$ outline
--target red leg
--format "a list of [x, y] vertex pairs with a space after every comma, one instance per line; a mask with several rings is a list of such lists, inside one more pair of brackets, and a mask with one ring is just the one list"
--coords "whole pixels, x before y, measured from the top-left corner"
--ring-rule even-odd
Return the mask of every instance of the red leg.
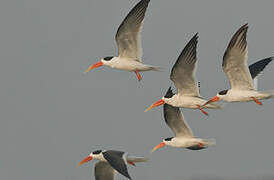
[[134, 162], [130, 161], [126, 161], [129, 162], [127, 163], [133, 166], [136, 166]]
[[208, 113], [202, 109], [200, 105], [197, 105], [199, 109], [203, 114], [208, 116]]
[[200, 143], [199, 142], [199, 147], [202, 148], [204, 147], [204, 144]]
[[255, 103], [259, 105], [263, 105], [262, 102], [261, 102], [254, 97], [251, 97]]
[[135, 73], [137, 77], [137, 78], [139, 82], [142, 78], [138, 70], [135, 70]]

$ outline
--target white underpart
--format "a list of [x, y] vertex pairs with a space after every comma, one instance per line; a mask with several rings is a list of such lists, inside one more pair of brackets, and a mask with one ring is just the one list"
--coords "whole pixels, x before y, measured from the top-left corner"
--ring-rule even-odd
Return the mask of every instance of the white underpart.
[[261, 92], [254, 90], [238, 90], [230, 89], [227, 93], [226, 95], [216, 95], [222, 100], [229, 102], [242, 102], [253, 101], [252, 97], [256, 98], [258, 100], [263, 99], [270, 98], [271, 95], [267, 93]]
[[197, 138], [192, 137], [194, 138], [192, 138], [180, 137], [175, 137], [170, 141], [164, 141], [166, 140], [162, 141], [167, 145], [172, 147], [185, 148], [186, 148], [199, 145], [199, 144], [203, 144], [205, 146], [212, 146], [216, 144], [215, 141], [216, 140], [208, 140]]
[[109, 61], [106, 61], [102, 59], [100, 60], [104, 63], [103, 64], [112, 68], [121, 70], [130, 71], [137, 71], [135, 70], [142, 71], [157, 70], [157, 68], [151, 65], [147, 65], [135, 60], [130, 59], [126, 58], [114, 57]]
[[[166, 103], [172, 106], [177, 107], [186, 108], [195, 109], [199, 109], [198, 105], [202, 106], [203, 105], [207, 102], [205, 99], [198, 97], [190, 96], [186, 96], [175, 94], [177, 95], [172, 96], [172, 98], [162, 98]], [[210, 108], [215, 109], [222, 108], [218, 105], [214, 104], [208, 104], [204, 107], [206, 108]]]

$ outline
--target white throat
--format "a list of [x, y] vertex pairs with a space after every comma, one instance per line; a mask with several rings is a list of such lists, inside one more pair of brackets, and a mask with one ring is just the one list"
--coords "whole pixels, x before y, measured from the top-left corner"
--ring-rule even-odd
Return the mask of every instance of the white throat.
[[98, 154], [91, 154], [92, 157], [97, 160], [102, 161], [106, 161], [106, 160], [103, 155], [102, 153]]

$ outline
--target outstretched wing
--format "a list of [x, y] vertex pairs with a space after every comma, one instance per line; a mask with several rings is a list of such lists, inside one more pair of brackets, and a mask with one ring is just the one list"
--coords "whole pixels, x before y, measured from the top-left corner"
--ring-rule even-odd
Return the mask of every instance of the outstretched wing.
[[104, 162], [100, 161], [95, 164], [95, 180], [114, 180], [115, 173], [113, 168], [110, 166], [108, 162]]
[[186, 121], [184, 121], [184, 119], [183, 115], [178, 107], [174, 107], [170, 105], [166, 104], [165, 103], [163, 108], [164, 114], [164, 116], [166, 124], [171, 128], [175, 135], [176, 136], [193, 137], [193, 135], [192, 131], [188, 125]]
[[173, 67], [171, 71], [170, 78], [174, 83], [177, 89], [179, 95], [180, 94], [195, 96], [199, 96], [199, 91], [196, 78], [195, 79], [195, 75], [197, 63], [196, 51], [198, 39], [198, 34], [195, 34], [193, 38], [190, 40], [181, 53]]
[[113, 168], [118, 172], [128, 178], [131, 179], [131, 178], [128, 172], [126, 162], [126, 153], [124, 152], [112, 150], [110, 150], [103, 152], [103, 154], [104, 157], [108, 162], [111, 166]]
[[246, 37], [248, 28], [248, 24], [245, 24], [234, 34], [224, 54], [222, 68], [223, 66], [223, 70], [226, 74], [230, 82], [231, 88], [231, 89], [252, 90], [254, 89], [253, 81], [247, 64], [247, 54], [248, 54]]
[[273, 57], [268, 57], [270, 58], [266, 58], [259, 61], [249, 66], [249, 70], [251, 74], [252, 79], [253, 79], [264, 70], [264, 69], [273, 59]]
[[151, 0], [141, 0], [129, 13], [120, 25], [116, 34], [116, 40], [118, 48], [119, 57], [124, 57], [132, 59], [141, 62], [142, 54], [141, 37], [141, 33], [143, 22], [145, 16], [146, 10], [150, 1]]

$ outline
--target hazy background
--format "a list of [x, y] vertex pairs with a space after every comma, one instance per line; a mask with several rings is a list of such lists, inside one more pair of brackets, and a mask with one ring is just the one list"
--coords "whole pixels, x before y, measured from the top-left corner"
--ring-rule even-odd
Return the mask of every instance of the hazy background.
[[[169, 78], [170, 70], [182, 49], [195, 33], [199, 32], [197, 77], [201, 82], [201, 93], [204, 97], [209, 98], [228, 86], [227, 80], [221, 68], [222, 56], [231, 37], [239, 27], [248, 22], [250, 27], [248, 32], [249, 64], [274, 54], [274, 22], [273, 1], [231, 0], [195, 0], [191, 1], [173, 0], [151, 0], [146, 16], [143, 31], [144, 62], [164, 67], [164, 72], [147, 72], [143, 74], [143, 81], [139, 84], [134, 74], [105, 68], [96, 69], [83, 77], [82, 72], [91, 64], [106, 56], [116, 54], [116, 48], [114, 38], [118, 26], [129, 11], [139, 0], [132, 0], [0, 0], [0, 109], [1, 113], [0, 130], [0, 175], [3, 180], [84, 180], [93, 179], [93, 162], [77, 168], [77, 163], [92, 151], [99, 149], [115, 149], [122, 150], [138, 155], [149, 155], [149, 151], [164, 138], [172, 136], [170, 129], [164, 124], [161, 107], [144, 113], [144, 109], [163, 96], [167, 89], [172, 84]], [[224, 110], [210, 110], [208, 118], [196, 110], [184, 110], [185, 117], [197, 136], [207, 138], [215, 138], [218, 146], [200, 151], [194, 151], [171, 148], [164, 148], [152, 154], [150, 162], [146, 164], [138, 164], [136, 168], [128, 169], [135, 180], [171, 180], [193, 179], [207, 177], [241, 178], [274, 177], [274, 138], [273, 100], [266, 100], [262, 108], [254, 103], [227, 104]], [[273, 89], [274, 62], [267, 67], [260, 79], [259, 89]], [[126, 179], [118, 174], [117, 179]]]

